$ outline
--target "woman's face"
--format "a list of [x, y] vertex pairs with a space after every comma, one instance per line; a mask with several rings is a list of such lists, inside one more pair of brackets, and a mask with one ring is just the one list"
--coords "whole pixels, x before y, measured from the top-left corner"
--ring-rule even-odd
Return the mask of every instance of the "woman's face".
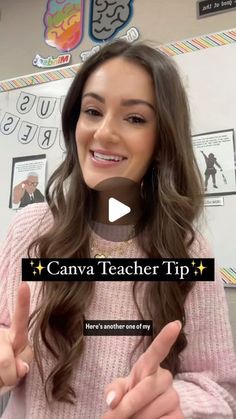
[[76, 141], [79, 161], [85, 182], [90, 188], [94, 188], [99, 182], [112, 177], [124, 177], [137, 182], [141, 181], [152, 159], [157, 135], [154, 88], [151, 77], [145, 69], [130, 61], [120, 58], [113, 58], [100, 66], [91, 74], [84, 86], [82, 97], [81, 110], [76, 128]]

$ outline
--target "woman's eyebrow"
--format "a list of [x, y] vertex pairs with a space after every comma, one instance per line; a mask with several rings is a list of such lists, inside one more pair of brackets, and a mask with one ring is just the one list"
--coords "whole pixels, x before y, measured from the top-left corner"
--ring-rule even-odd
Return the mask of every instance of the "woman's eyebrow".
[[155, 107], [149, 102], [145, 100], [141, 99], [124, 99], [126, 100], [122, 100], [121, 103], [122, 106], [129, 106], [141, 104], [147, 105], [150, 108], [155, 112]]
[[83, 94], [82, 99], [88, 96], [92, 97], [93, 98], [94, 98], [102, 103], [105, 103], [105, 99], [99, 95], [93, 92], [90, 92]]
[[[145, 100], [141, 99], [124, 99], [121, 101], [121, 105], [124, 106], [140, 105], [139, 104], [145, 105], [152, 109], [155, 113], [155, 107], [149, 102]], [[82, 99], [88, 96], [93, 98], [101, 102], [101, 103], [105, 103], [105, 99], [101, 96], [96, 93], [92, 92], [87, 92], [89, 93], [85, 93], [82, 97]]]

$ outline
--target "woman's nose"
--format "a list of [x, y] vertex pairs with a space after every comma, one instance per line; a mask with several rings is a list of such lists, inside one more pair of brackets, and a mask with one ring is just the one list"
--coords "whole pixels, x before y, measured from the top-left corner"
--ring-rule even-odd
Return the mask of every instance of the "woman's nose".
[[119, 136], [117, 127], [113, 117], [107, 115], [107, 116], [103, 117], [97, 126], [94, 135], [94, 139], [100, 142], [108, 142], [115, 143], [119, 141]]

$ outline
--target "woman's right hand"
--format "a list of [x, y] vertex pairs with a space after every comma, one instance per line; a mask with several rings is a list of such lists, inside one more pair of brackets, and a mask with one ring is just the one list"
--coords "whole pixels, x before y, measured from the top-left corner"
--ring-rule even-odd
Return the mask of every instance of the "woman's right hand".
[[28, 337], [28, 323], [30, 303], [30, 290], [27, 283], [22, 283], [19, 288], [18, 292], [16, 305], [10, 328], [0, 328], [0, 389], [5, 386], [14, 386], [18, 383], [19, 379], [25, 376], [29, 370], [29, 364], [33, 358], [33, 352], [29, 344]]

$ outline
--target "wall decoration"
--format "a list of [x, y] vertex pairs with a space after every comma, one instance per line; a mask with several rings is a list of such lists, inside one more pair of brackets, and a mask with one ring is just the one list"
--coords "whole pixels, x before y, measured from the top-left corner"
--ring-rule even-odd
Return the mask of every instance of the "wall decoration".
[[63, 157], [66, 153], [66, 148], [63, 135], [61, 129], [59, 132], [59, 145], [61, 149], [63, 152]]
[[206, 195], [219, 195], [236, 194], [236, 175], [235, 164], [236, 166], [235, 155], [234, 130], [232, 129], [214, 132], [210, 132], [192, 136], [193, 143], [198, 165], [203, 177], [205, 192]]
[[12, 159], [12, 168], [11, 183], [9, 204], [9, 208], [16, 209], [20, 209], [30, 204], [41, 202], [45, 201], [44, 193], [45, 187], [46, 161], [46, 155], [45, 154], [41, 155], [35, 155], [31, 156], [17, 157]]
[[43, 149], [47, 149], [52, 147], [56, 140], [57, 136], [58, 129], [55, 127], [40, 127], [39, 130], [38, 139], [37, 139], [39, 147]]
[[133, 14], [133, 0], [108, 0], [104, 1], [96, 0], [90, 0], [90, 13], [89, 34], [92, 40], [96, 42], [103, 42], [115, 37], [116, 33], [122, 29], [127, 25], [131, 18]]
[[37, 73], [26, 76], [14, 78], [15, 79], [5, 80], [0, 82], [0, 93], [17, 89], [19, 89], [30, 86], [41, 85], [44, 83], [46, 83], [58, 80], [69, 79], [75, 76], [79, 68], [80, 64], [69, 66], [63, 69], [52, 70], [45, 72], [41, 73]]
[[44, 17], [44, 22], [45, 28], [44, 37], [47, 44], [61, 51], [67, 52], [72, 50], [78, 46], [82, 40], [83, 32], [84, 8], [84, 0], [48, 0], [47, 7]]
[[[62, 162], [62, 153], [66, 150], [62, 131], [61, 120], [61, 113], [66, 94], [70, 86], [74, 76], [74, 71], [68, 78], [68, 70], [64, 72], [60, 69], [60, 80], [54, 77], [51, 82], [45, 83], [45, 77], [44, 73], [40, 73], [40, 79], [35, 74], [38, 84], [29, 86], [0, 93], [0, 141], [2, 152], [0, 155], [1, 163], [1, 170], [4, 175], [4, 181], [1, 185], [2, 201], [2, 205], [0, 205], [0, 212], [5, 221], [0, 226], [0, 243], [3, 236], [5, 227], [10, 223], [14, 213], [13, 209], [18, 211], [24, 205], [24, 201], [20, 207], [19, 197], [29, 188], [34, 188], [39, 189], [40, 193], [45, 197], [44, 182], [45, 175], [41, 160], [41, 156], [46, 156], [47, 161], [46, 168], [46, 179], [48, 179], [52, 173]], [[36, 191], [35, 201], [43, 197]], [[26, 77], [27, 82], [31, 80], [31, 74]], [[38, 83], [42, 76], [43, 83]], [[15, 161], [12, 163], [13, 156]], [[54, 73], [54, 70], [48, 73]]]
[[136, 27], [132, 27], [127, 30], [126, 34], [123, 35], [117, 38], [122, 39], [123, 39], [131, 43], [139, 39], [140, 35], [139, 31]]
[[224, 286], [227, 287], [236, 287], [236, 267], [232, 267], [226, 268], [228, 267], [223, 267], [221, 268], [220, 269], [221, 277], [224, 283]]
[[55, 57], [50, 56], [46, 58], [41, 57], [39, 54], [36, 54], [35, 58], [33, 60], [32, 64], [37, 67], [42, 68], [52, 68], [67, 65], [70, 63], [71, 59], [71, 54], [61, 54], [54, 58]]
[[[156, 48], [168, 56], [172, 56], [184, 54], [192, 52], [196, 52], [200, 50], [228, 45], [236, 43], [236, 28], [233, 29], [206, 35], [195, 38], [185, 40], [171, 43], [172, 44], [157, 45]], [[76, 74], [79, 68], [80, 64], [75, 64], [64, 68], [41, 73], [37, 73], [26, 76], [0, 81], [0, 93], [13, 90], [24, 87], [38, 85], [40, 84], [72, 77]], [[137, 29], [132, 27], [131, 28], [133, 35]], [[85, 51], [86, 54], [89, 51]]]
[[197, 3], [197, 17], [199, 18], [208, 17], [219, 13], [223, 13], [227, 11], [234, 11], [236, 8], [236, 0], [199, 0]]
[[[126, 32], [127, 33], [116, 39], [124, 39], [129, 42], [131, 43], [139, 39], [140, 34], [139, 33], [138, 29], [135, 27], [132, 27]], [[92, 49], [85, 51], [84, 51], [81, 53], [80, 54], [81, 60], [82, 62], [86, 61], [87, 58], [92, 55], [99, 51], [101, 47], [100, 45], [95, 45], [97, 46], [92, 47]]]
[[48, 149], [52, 147], [56, 140], [58, 132], [58, 126], [60, 126], [60, 115], [58, 109], [61, 112], [65, 96], [59, 97], [36, 95], [29, 92], [22, 91], [17, 95], [15, 95], [15, 109], [11, 109], [11, 112], [7, 111], [3, 114], [0, 123], [0, 135], [11, 137], [12, 134], [21, 144], [27, 144], [36, 139], [39, 147], [43, 149]]
[[93, 47], [89, 50], [86, 50], [80, 53], [80, 57], [82, 62], [86, 61], [89, 57], [93, 55], [101, 49], [100, 45], [97, 45]]
[[236, 29], [232, 29], [221, 32], [199, 36], [200, 37], [195, 37], [181, 41], [170, 43], [163, 45], [157, 46], [162, 52], [169, 56], [173, 56], [188, 53], [197, 51], [230, 44], [236, 42]]

